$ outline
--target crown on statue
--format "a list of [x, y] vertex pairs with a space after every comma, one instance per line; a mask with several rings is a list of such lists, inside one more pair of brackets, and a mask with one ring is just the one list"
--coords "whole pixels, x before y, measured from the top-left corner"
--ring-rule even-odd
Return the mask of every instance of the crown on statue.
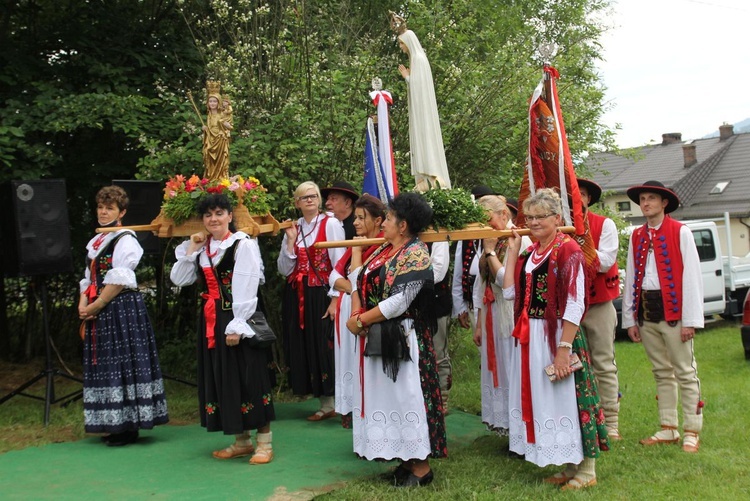
[[407, 29], [407, 25], [405, 19], [394, 12], [389, 10], [389, 20], [391, 28], [397, 35], [403, 34]]
[[206, 82], [206, 88], [208, 97], [215, 97], [221, 101], [221, 81], [214, 81], [210, 80]]

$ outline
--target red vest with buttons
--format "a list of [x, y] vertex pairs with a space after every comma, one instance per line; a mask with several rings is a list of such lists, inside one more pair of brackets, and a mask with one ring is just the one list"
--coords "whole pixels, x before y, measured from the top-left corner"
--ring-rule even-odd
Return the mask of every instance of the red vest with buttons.
[[[653, 251], [659, 279], [665, 318], [666, 321], [679, 321], [682, 317], [682, 290], [683, 262], [680, 247], [680, 230], [683, 225], [666, 215], [659, 229], [655, 231], [653, 238]], [[637, 322], [639, 301], [649, 249], [652, 244], [647, 223], [633, 231], [631, 238], [631, 246], [633, 250], [634, 272], [633, 290], [634, 318]]]
[[[598, 272], [589, 290], [589, 305], [597, 304], [613, 300], [619, 296], [619, 275], [617, 262], [606, 272]], [[606, 218], [600, 215], [587, 211], [587, 216], [589, 224], [589, 229], [596, 248], [598, 249], [604, 222]]]

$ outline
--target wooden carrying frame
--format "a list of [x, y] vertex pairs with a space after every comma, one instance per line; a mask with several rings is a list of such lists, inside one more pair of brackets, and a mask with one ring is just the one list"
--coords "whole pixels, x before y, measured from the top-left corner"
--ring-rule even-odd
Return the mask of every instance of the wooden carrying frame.
[[[470, 227], [458, 230], [429, 230], [419, 233], [419, 238], [424, 242], [433, 242], [469, 240], [488, 238], [509, 238], [514, 230], [495, 230], [485, 225], [475, 225]], [[363, 246], [379, 245], [385, 243], [385, 238], [372, 238], [368, 239], [363, 239], [319, 242], [313, 245], [317, 248], [329, 248]], [[565, 226], [557, 228], [562, 232], [568, 234], [574, 234], [576, 229], [572, 226]], [[519, 228], [515, 230], [520, 236], [525, 236], [530, 235], [530, 230], [526, 228]]]

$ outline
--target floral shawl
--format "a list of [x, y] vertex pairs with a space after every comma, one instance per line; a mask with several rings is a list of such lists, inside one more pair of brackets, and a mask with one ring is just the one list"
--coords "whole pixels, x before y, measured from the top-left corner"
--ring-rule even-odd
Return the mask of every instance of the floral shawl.
[[[401, 317], [381, 322], [382, 335], [383, 365], [384, 372], [395, 381], [397, 377], [400, 360], [410, 360], [409, 352], [401, 325], [401, 320], [411, 317], [414, 321], [414, 328], [418, 331], [429, 329], [434, 332], [436, 325], [436, 317], [430, 314], [433, 283], [433, 273], [429, 251], [424, 243], [415, 238], [405, 244], [394, 257], [387, 257], [392, 250], [391, 244], [385, 244], [376, 250], [365, 262], [358, 278], [358, 293], [364, 309], [368, 310], [377, 306], [379, 302], [397, 294], [404, 293], [404, 301], [410, 305]], [[363, 270], [367, 269], [374, 271], [379, 270], [366, 276]]]

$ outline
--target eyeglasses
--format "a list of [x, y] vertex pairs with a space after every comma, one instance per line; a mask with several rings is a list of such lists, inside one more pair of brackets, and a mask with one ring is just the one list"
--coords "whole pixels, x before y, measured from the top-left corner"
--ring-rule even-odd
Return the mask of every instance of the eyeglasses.
[[306, 202], [307, 201], [313, 201], [317, 199], [319, 195], [315, 194], [309, 194], [311, 195], [306, 195], [297, 197], [297, 200], [300, 201]]
[[549, 214], [541, 215], [524, 215], [524, 216], [527, 221], [531, 221], [542, 220], [547, 218], [551, 216], [555, 216], [557, 214], [551, 213], [547, 213]]

